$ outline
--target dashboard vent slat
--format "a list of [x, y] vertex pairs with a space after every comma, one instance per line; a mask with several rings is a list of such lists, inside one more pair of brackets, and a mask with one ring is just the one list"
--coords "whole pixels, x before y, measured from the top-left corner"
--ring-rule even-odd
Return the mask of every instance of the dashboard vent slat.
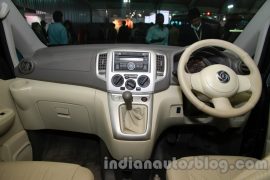
[[165, 56], [163, 55], [156, 55], [156, 66], [157, 76], [162, 76], [164, 75], [165, 67]]
[[102, 53], [104, 54], [99, 54], [98, 61], [98, 68], [99, 74], [105, 74], [106, 72], [107, 58], [107, 53]]
[[240, 71], [244, 74], [249, 74], [250, 72], [247, 66], [242, 62], [241, 61], [240, 67]]
[[249, 68], [241, 61], [238, 67], [238, 71], [242, 74], [245, 75], [249, 74], [250, 72]]

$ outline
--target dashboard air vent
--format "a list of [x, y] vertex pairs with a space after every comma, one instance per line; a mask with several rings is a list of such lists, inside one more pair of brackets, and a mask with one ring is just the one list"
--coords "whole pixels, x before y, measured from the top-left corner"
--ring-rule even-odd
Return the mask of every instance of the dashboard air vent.
[[102, 53], [104, 54], [99, 54], [98, 61], [98, 70], [99, 74], [105, 74], [106, 72], [107, 58], [107, 53]]
[[238, 70], [240, 73], [240, 74], [245, 75], [251, 74], [250, 73], [249, 69], [242, 61], [239, 63]]
[[32, 73], [34, 70], [34, 63], [32, 61], [24, 60], [20, 62], [18, 68], [21, 73], [25, 75], [28, 74]]
[[157, 76], [164, 76], [165, 66], [165, 56], [163, 55], [157, 55], [156, 58], [156, 66]]

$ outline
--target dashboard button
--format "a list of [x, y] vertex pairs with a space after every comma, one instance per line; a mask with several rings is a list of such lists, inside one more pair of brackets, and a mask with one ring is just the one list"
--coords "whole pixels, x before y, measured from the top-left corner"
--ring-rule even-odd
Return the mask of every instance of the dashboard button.
[[146, 102], [148, 101], [148, 98], [147, 97], [143, 97], [142, 96], [141, 101]]
[[119, 64], [116, 64], [115, 69], [117, 70], [121, 69], [120, 68]]
[[147, 65], [144, 65], [143, 68], [144, 71], [147, 71], [148, 67], [147, 69]]

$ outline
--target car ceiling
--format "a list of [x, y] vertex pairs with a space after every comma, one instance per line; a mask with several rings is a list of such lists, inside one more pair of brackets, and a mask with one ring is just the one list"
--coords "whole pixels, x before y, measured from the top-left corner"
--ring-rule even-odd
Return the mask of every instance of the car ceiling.
[[140, 9], [152, 11], [155, 10], [165, 10], [176, 11], [186, 13], [188, 8], [193, 7], [198, 7], [202, 10], [208, 10], [212, 11], [216, 13], [224, 13], [227, 9], [227, 4], [234, 4], [235, 8], [234, 12], [235, 11], [244, 12], [250, 12], [254, 9], [256, 10], [266, 0], [205, 0], [202, 1], [198, 0], [130, 0], [130, 3], [127, 4], [123, 3], [123, 0], [61, 0], [57, 1], [53, 0], [27, 0], [29, 1], [21, 0], [13, 0], [14, 3], [23, 7], [42, 10], [51, 5], [54, 7], [63, 8], [68, 4], [72, 4], [73, 7], [87, 7], [91, 9], [106, 9], [122, 11], [120, 10], [126, 8], [133, 10], [140, 10]]
[[[234, 4], [236, 8], [237, 8], [242, 11], [245, 10], [245, 11], [249, 11], [256, 7], [261, 5], [264, 1], [265, 0], [209, 0], [202, 0], [204, 1], [196, 0], [130, 0], [130, 5], [129, 5], [131, 9], [157, 9], [176, 10], [187, 9], [191, 7], [199, 7], [203, 9], [216, 10], [216, 12], [221, 12], [226, 10], [228, 4]], [[112, 9], [116, 8], [116, 9], [124, 7], [123, 6], [123, 1], [121, 0], [87, 0], [92, 7], [95, 8], [103, 8]], [[144, 5], [147, 4], [147, 6]]]

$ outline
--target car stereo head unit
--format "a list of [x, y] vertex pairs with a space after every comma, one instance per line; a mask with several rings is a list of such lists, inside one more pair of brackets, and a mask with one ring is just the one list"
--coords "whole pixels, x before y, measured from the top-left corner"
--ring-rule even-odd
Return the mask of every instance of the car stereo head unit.
[[149, 66], [150, 60], [150, 56], [149, 52], [123, 52], [115, 51], [114, 54], [114, 71], [129, 72], [149, 72], [150, 70], [150, 64]]

